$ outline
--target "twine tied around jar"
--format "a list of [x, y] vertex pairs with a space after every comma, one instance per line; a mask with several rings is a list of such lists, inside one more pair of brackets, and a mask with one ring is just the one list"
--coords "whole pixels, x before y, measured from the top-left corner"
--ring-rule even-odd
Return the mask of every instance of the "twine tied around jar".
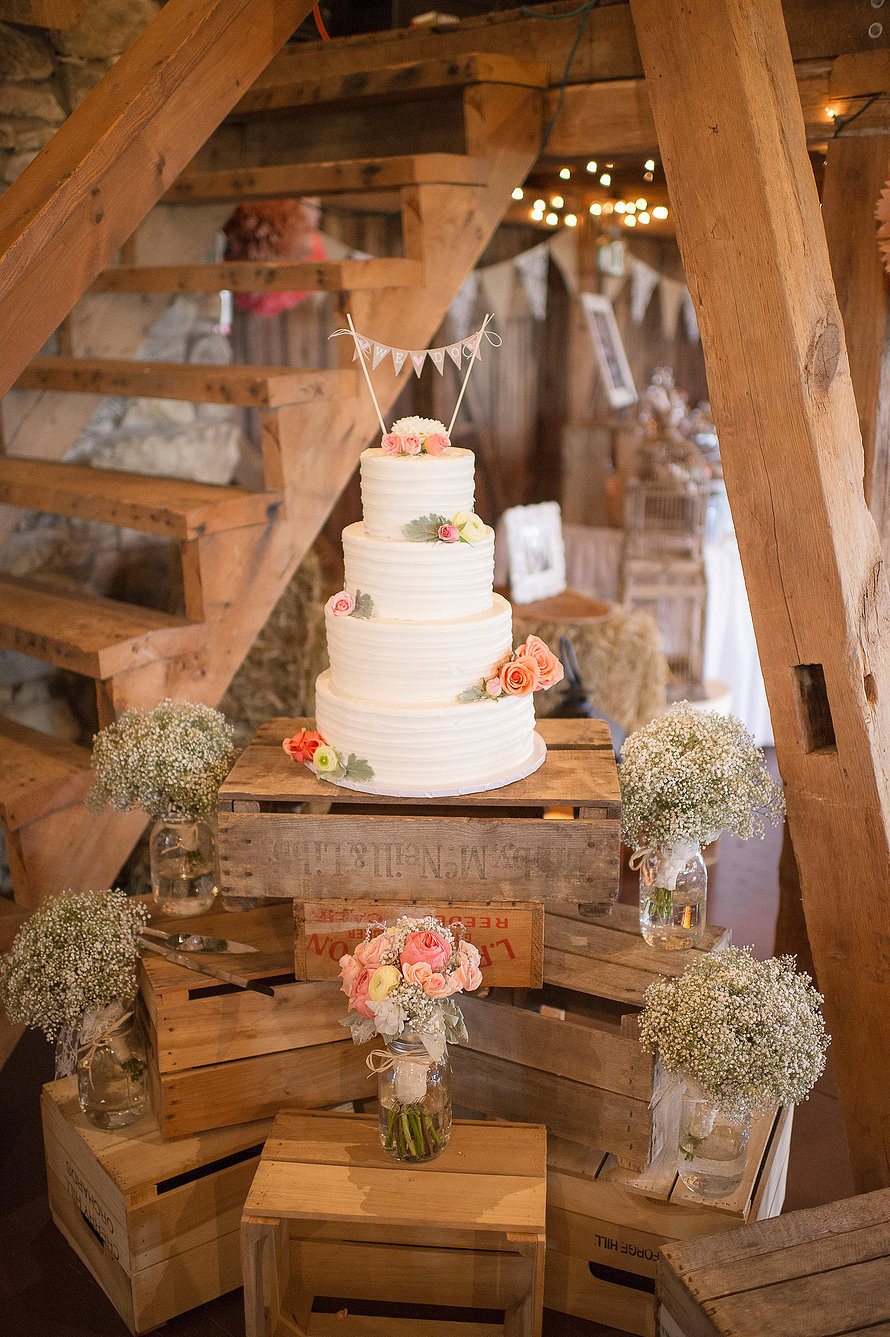
[[432, 1057], [427, 1054], [423, 1055], [394, 1055], [388, 1050], [374, 1050], [369, 1053], [366, 1059], [366, 1064], [369, 1070], [368, 1077], [375, 1076], [405, 1063], [422, 1065], [427, 1068], [433, 1063]]
[[124, 1030], [134, 1015], [133, 1010], [131, 1009], [109, 1024], [100, 1025], [99, 1029], [93, 1033], [88, 1041], [84, 1042], [85, 1046], [84, 1057], [88, 1073], [91, 1070], [91, 1066], [97, 1050], [104, 1044], [110, 1041]]

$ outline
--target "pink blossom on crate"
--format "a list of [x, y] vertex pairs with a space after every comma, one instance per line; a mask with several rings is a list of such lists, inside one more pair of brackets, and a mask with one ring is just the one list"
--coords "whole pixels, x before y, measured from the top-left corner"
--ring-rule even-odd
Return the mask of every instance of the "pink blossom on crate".
[[448, 435], [441, 433], [432, 433], [425, 438], [424, 447], [427, 453], [433, 456], [440, 456], [446, 452], [451, 446], [450, 439]]
[[433, 975], [432, 966], [426, 961], [402, 962], [402, 969], [406, 980], [417, 987], [424, 989]]
[[375, 968], [383, 963], [388, 940], [385, 934], [380, 933], [368, 940], [364, 940], [357, 945], [354, 956], [362, 965]]
[[485, 681], [485, 690], [488, 696], [495, 698], [501, 695], [503, 690], [499, 675], [496, 675]]
[[398, 455], [402, 453], [402, 439], [399, 435], [392, 433], [388, 433], [383, 435], [381, 443], [381, 447], [385, 455], [394, 456]]
[[328, 601], [327, 607], [334, 616], [347, 616], [351, 614], [355, 607], [355, 601], [354, 596], [347, 591], [343, 590], [332, 596]]
[[415, 433], [407, 433], [402, 439], [402, 453], [409, 456], [415, 456], [421, 453], [422, 445], [420, 437]]
[[349, 1001], [347, 1011], [355, 1011], [359, 1016], [367, 1018], [373, 1017], [373, 1011], [369, 1005], [369, 984], [374, 971], [369, 968], [363, 968], [353, 982], [353, 987], [349, 997]]
[[444, 524], [438, 527], [438, 538], [442, 541], [448, 543], [456, 543], [459, 539], [459, 529], [453, 524]]
[[448, 974], [436, 972], [431, 974], [424, 987], [424, 991], [429, 998], [436, 999], [443, 999], [451, 996], [457, 991], [454, 980], [454, 972]]
[[452, 950], [449, 942], [433, 930], [409, 932], [400, 955], [400, 963], [404, 969], [406, 965], [421, 962], [428, 964], [433, 971], [439, 970], [448, 962]]
[[339, 967], [342, 980], [341, 990], [348, 998], [351, 994], [356, 980], [361, 970], [360, 964], [353, 955], [345, 954], [339, 959]]
[[450, 979], [455, 982], [458, 989], [465, 991], [472, 991], [478, 988], [482, 981], [482, 974], [477, 961], [475, 962], [469, 957], [459, 957], [457, 969], [451, 973]]

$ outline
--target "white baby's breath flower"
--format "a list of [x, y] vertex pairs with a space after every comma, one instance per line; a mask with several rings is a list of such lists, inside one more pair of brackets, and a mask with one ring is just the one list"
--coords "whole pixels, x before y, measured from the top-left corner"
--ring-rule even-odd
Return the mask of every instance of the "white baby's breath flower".
[[447, 435], [447, 430], [444, 424], [440, 421], [418, 416], [406, 416], [394, 422], [391, 429], [393, 434], [401, 436], [416, 434], [423, 443], [427, 436], [438, 434]]

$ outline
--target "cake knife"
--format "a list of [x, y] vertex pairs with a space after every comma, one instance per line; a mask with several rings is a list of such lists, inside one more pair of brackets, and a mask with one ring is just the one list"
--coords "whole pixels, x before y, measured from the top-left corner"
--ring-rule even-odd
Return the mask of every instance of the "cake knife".
[[273, 998], [275, 997], [274, 990], [271, 986], [236, 974], [216, 965], [212, 966], [205, 962], [172, 950], [153, 940], [142, 937], [140, 940], [143, 948], [157, 953], [186, 969], [229, 983], [239, 988], [249, 990]]

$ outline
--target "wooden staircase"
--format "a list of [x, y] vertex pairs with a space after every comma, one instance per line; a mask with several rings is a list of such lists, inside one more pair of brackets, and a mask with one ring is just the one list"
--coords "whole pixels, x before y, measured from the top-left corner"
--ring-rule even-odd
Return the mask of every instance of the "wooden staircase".
[[[114, 472], [59, 462], [71, 442], [59, 441], [57, 460], [0, 457], [0, 503], [95, 520], [165, 536], [178, 547], [185, 605], [180, 616], [74, 593], [45, 581], [0, 578], [0, 644], [94, 679], [100, 724], [132, 706], [152, 704], [165, 695], [216, 704], [379, 427], [349, 350], [343, 347], [341, 370], [181, 365], [72, 356], [35, 357], [18, 376], [16, 389], [166, 398], [257, 407], [261, 412], [264, 488], [260, 491]], [[401, 214], [403, 254], [375, 259], [271, 264], [112, 264], [91, 281], [93, 292], [152, 293], [283, 290], [336, 292], [358, 328], [388, 345], [426, 347], [538, 154], [546, 73], [540, 66], [491, 55], [372, 71], [349, 70], [312, 89], [312, 125], [330, 124], [328, 139], [313, 130], [305, 162], [280, 146], [300, 138], [277, 130], [273, 113], [239, 115], [223, 125], [175, 183], [157, 183], [165, 204], [181, 207], [298, 195], [365, 194], [392, 200]], [[17, 901], [30, 906], [63, 887], [104, 886], [114, 876], [145, 823], [143, 814], [92, 816], [82, 806], [89, 785], [88, 752], [8, 721], [0, 721], [0, 807]], [[405, 382], [388, 360], [375, 371], [375, 387], [385, 413]], [[360, 124], [362, 148], [377, 138], [389, 148], [396, 124], [403, 152], [355, 156], [356, 135], [341, 134], [345, 123]]]

